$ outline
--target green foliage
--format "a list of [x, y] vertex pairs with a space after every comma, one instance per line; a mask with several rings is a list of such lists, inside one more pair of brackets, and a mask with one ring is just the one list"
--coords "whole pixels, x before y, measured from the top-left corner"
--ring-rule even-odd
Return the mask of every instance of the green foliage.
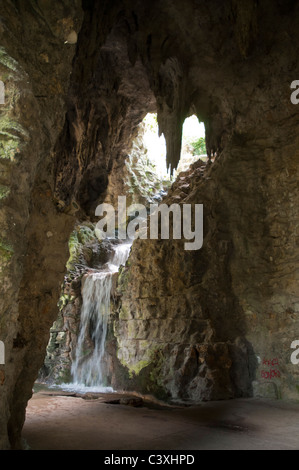
[[68, 271], [70, 271], [74, 269], [77, 262], [79, 262], [79, 257], [85, 244], [97, 239], [96, 238], [93, 225], [89, 226], [87, 225], [78, 225], [72, 233], [69, 240], [69, 252], [70, 256], [66, 266]]
[[14, 161], [16, 156], [20, 151], [22, 140], [28, 139], [28, 134], [26, 130], [17, 122], [13, 119], [9, 117], [9, 109], [4, 108], [2, 113], [0, 117], [0, 158], [7, 160]]
[[190, 144], [193, 150], [193, 155], [199, 155], [206, 154], [206, 146], [205, 139], [204, 137], [200, 137], [200, 138]]
[[6, 260], [10, 259], [13, 255], [14, 251], [12, 245], [8, 242], [0, 238], [0, 259], [6, 259]]
[[13, 72], [18, 72], [19, 70], [18, 64], [15, 59], [14, 59], [7, 54], [6, 50], [2, 47], [0, 47], [0, 64], [7, 68], [8, 69]]
[[8, 196], [10, 192], [10, 188], [1, 184], [0, 185], [0, 202], [3, 198], [4, 199]]
[[150, 131], [158, 133], [158, 123], [157, 114], [155, 113], [150, 113], [146, 115], [143, 121], [144, 127], [145, 125], [145, 130], [150, 130]]

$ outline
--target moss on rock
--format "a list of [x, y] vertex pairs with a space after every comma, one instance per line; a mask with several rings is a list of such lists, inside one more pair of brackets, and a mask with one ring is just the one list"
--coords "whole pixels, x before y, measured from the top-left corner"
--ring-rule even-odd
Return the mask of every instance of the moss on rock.
[[12, 246], [9, 242], [4, 240], [0, 238], [0, 258], [3, 258], [4, 260], [8, 260], [13, 256], [14, 252], [14, 250]]
[[8, 196], [10, 192], [10, 188], [8, 186], [2, 185], [0, 183], [0, 201], [5, 198], [8, 197]]
[[72, 233], [69, 240], [69, 252], [70, 256], [66, 266], [68, 270], [74, 269], [75, 265], [79, 261], [79, 257], [86, 243], [91, 242], [97, 240], [94, 227], [91, 223], [90, 225], [78, 225]]

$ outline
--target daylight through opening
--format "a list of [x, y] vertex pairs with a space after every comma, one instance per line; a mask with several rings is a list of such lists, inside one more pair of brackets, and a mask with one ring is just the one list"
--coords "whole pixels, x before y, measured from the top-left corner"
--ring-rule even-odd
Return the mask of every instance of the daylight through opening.
[[[205, 140], [205, 128], [204, 123], [199, 121], [196, 115], [192, 115], [184, 120], [182, 135], [182, 147], [180, 160], [177, 169], [174, 170], [173, 179], [182, 171], [186, 171], [189, 167], [189, 166], [200, 158], [204, 161], [207, 161], [207, 156]], [[144, 119], [143, 122], [145, 130], [144, 135], [144, 143], [147, 150], [149, 159], [155, 167], [158, 177], [167, 178], [171, 179], [170, 173], [166, 164], [166, 143], [163, 133], [159, 138], [159, 129], [157, 117], [157, 114], [153, 113], [148, 113]]]

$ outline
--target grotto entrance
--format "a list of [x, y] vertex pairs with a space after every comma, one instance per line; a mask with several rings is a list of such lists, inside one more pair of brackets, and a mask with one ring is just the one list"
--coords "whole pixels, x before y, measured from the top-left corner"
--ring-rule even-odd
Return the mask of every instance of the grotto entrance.
[[[113, 233], [107, 238], [95, 222], [87, 221], [78, 224], [71, 236], [69, 243], [70, 256], [59, 302], [59, 314], [50, 331], [50, 339], [44, 364], [40, 371], [36, 386], [38, 390], [42, 384], [72, 392], [83, 393], [107, 393], [112, 392], [111, 382], [115, 382], [112, 355], [115, 354], [113, 343], [115, 313], [112, 305], [117, 295], [117, 280], [120, 270], [125, 266], [133, 242], [134, 234], [129, 239], [127, 227], [122, 228], [113, 221]], [[140, 230], [141, 214], [146, 217], [151, 205], [162, 203], [170, 187], [179, 175], [183, 181], [184, 175], [191, 171], [191, 165], [198, 161], [203, 162], [207, 161], [204, 137], [204, 126], [198, 122], [197, 116], [193, 116], [185, 121], [183, 129], [181, 158], [177, 169], [172, 177], [166, 168], [166, 146], [164, 136], [158, 137], [157, 114], [147, 114], [139, 126], [137, 136], [134, 140], [130, 152], [125, 159], [121, 185], [118, 181], [119, 175], [113, 173], [109, 176], [104, 205], [121, 197], [129, 207], [125, 219], [126, 226], [131, 225], [130, 220], [135, 219], [134, 229]], [[120, 237], [123, 231], [126, 235], [122, 242]], [[145, 213], [140, 210], [143, 206]]]

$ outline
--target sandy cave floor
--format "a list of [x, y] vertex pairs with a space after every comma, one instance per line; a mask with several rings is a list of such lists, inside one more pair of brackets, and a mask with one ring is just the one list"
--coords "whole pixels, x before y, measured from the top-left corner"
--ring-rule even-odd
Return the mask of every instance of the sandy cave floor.
[[32, 450], [211, 450], [299, 450], [299, 404], [263, 399], [241, 399], [226, 401], [206, 402], [196, 406], [161, 406], [145, 401], [139, 406], [130, 406], [119, 403], [119, 399], [125, 395], [109, 394], [93, 395], [84, 398], [61, 392], [51, 392], [47, 390], [35, 393], [28, 404], [23, 434], [27, 447]]

